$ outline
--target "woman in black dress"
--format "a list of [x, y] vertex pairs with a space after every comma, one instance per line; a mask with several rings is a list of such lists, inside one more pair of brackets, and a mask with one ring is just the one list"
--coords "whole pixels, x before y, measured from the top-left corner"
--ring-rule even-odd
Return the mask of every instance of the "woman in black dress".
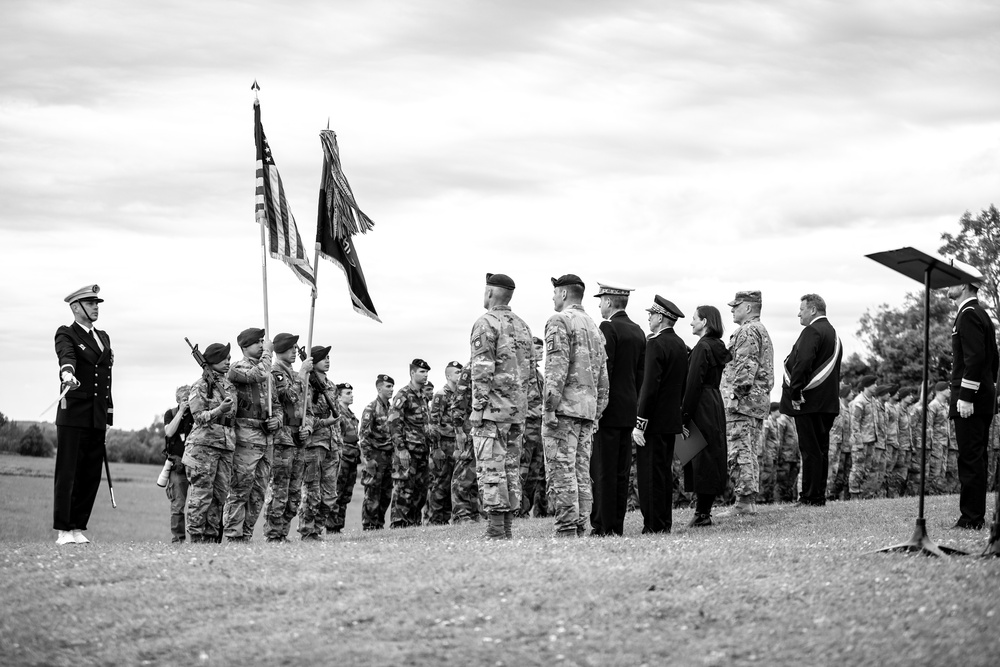
[[696, 495], [696, 513], [689, 526], [696, 527], [712, 525], [711, 509], [717, 495], [724, 493], [728, 481], [726, 424], [722, 399], [719, 387], [724, 367], [732, 357], [722, 340], [723, 326], [719, 310], [712, 306], [699, 306], [692, 316], [692, 333], [701, 337], [690, 352], [686, 386], [682, 408], [685, 436], [689, 430], [692, 422], [699, 428], [708, 444], [684, 468], [685, 488]]

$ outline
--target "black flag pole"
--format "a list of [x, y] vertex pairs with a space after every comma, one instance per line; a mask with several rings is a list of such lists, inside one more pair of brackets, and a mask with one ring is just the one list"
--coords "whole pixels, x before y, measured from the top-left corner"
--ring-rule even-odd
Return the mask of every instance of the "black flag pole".
[[867, 257], [912, 279], [924, 282], [924, 336], [922, 377], [923, 389], [921, 393], [922, 417], [922, 441], [918, 513], [914, 532], [909, 541], [880, 549], [875, 552], [889, 552], [918, 553], [929, 556], [968, 555], [965, 551], [938, 545], [929, 537], [924, 516], [927, 448], [927, 415], [929, 368], [930, 295], [932, 289], [939, 289], [983, 279], [972, 267], [909, 247], [870, 254]]

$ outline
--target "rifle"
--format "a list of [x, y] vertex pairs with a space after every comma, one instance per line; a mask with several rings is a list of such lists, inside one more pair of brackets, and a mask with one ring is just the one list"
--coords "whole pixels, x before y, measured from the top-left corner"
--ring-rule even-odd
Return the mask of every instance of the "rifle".
[[197, 344], [192, 345], [189, 339], [185, 336], [184, 340], [187, 343], [196, 362], [202, 368], [204, 376], [209, 386], [208, 397], [211, 398], [213, 389], [217, 389], [225, 401], [225, 393], [222, 388], [217, 382], [210, 366], [199, 349]]

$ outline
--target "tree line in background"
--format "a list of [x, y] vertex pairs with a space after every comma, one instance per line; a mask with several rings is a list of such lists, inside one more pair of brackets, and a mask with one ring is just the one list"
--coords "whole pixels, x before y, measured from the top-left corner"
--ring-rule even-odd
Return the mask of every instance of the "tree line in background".
[[[860, 319], [858, 334], [868, 351], [864, 357], [856, 351], [843, 360], [842, 382], [856, 387], [862, 375], [876, 375], [880, 384], [919, 387], [922, 379], [924, 291], [907, 293], [901, 306], [890, 308], [886, 303], [866, 312]], [[985, 280], [980, 290], [980, 301], [993, 312], [995, 320], [1000, 312], [1000, 213], [993, 204], [974, 217], [967, 210], [960, 219], [958, 235], [943, 233], [939, 253], [975, 267], [983, 273]], [[162, 418], [157, 416], [150, 426], [137, 431], [109, 429], [107, 435], [109, 461], [162, 465], [164, 436]], [[950, 337], [955, 306], [940, 289], [931, 293], [930, 314], [930, 383], [949, 379], [952, 365]], [[0, 450], [31, 456], [54, 456], [56, 433], [54, 424], [44, 422], [11, 422], [0, 412]]]

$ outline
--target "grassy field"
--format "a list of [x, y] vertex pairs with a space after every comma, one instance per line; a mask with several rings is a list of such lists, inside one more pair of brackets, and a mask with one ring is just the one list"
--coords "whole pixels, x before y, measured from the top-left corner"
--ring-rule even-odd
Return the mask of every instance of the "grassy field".
[[[362, 533], [356, 513], [349, 514], [346, 532], [319, 544], [169, 545], [165, 497], [154, 484], [155, 467], [113, 465], [119, 509], [112, 510], [103, 487], [91, 526], [92, 545], [56, 548], [50, 526], [51, 462], [0, 456], [0, 664], [35, 665], [125, 664], [560, 665], [997, 665], [1000, 654], [1000, 560], [965, 557], [942, 559], [869, 553], [910, 537], [916, 512], [916, 499], [839, 503], [824, 508], [766, 507], [756, 518], [723, 520], [710, 530], [685, 529], [691, 510], [676, 513], [674, 535], [639, 536], [640, 516], [628, 515], [625, 538], [551, 539], [551, 519], [517, 520], [513, 542], [483, 542], [481, 524]], [[950, 496], [927, 499], [930, 536], [940, 543], [980, 553], [988, 535], [946, 530], [955, 518], [957, 498]]]

